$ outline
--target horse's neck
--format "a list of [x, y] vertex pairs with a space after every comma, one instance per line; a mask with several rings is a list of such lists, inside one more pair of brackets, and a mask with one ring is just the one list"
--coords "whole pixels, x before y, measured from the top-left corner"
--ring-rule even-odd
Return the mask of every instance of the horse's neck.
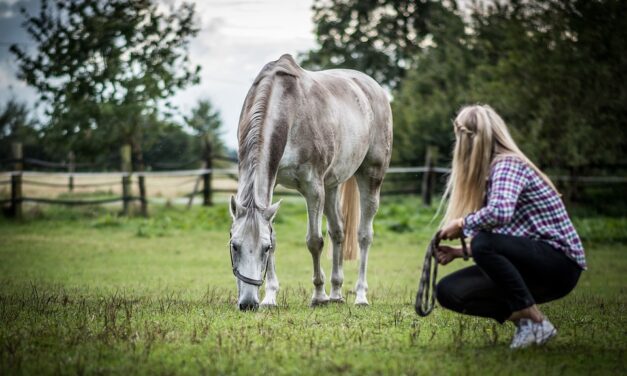
[[247, 170], [240, 173], [240, 180], [238, 192], [238, 200], [246, 206], [254, 203], [257, 207], [268, 207], [271, 202], [274, 184], [276, 180], [276, 174], [273, 176], [267, 173], [267, 169], [263, 165], [263, 161], [258, 161], [260, 163]]
[[[249, 92], [244, 107], [246, 112], [240, 124], [240, 182], [238, 190], [238, 197], [242, 204], [266, 207], [271, 203], [272, 195], [278, 171], [278, 167], [288, 141], [289, 125], [287, 114], [290, 107], [283, 98], [291, 98], [285, 91], [286, 80], [290, 80], [294, 77], [277, 78], [275, 74], [268, 74], [259, 79], [254, 91]], [[294, 87], [293, 82], [289, 81], [290, 88]]]
[[271, 204], [273, 192], [277, 177], [279, 163], [284, 151], [287, 140], [287, 127], [280, 123], [276, 128], [273, 124], [268, 124], [266, 129], [261, 130], [265, 134], [260, 139], [262, 144], [249, 151], [252, 153], [256, 153], [256, 155], [247, 156], [245, 165], [240, 166], [240, 181], [238, 189], [238, 199], [245, 205], [255, 204], [260, 207], [267, 207]]

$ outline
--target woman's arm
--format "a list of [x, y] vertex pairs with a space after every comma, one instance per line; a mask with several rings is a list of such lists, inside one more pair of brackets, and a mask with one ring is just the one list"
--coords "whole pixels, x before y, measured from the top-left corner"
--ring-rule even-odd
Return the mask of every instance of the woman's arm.
[[515, 158], [509, 157], [496, 163], [492, 169], [490, 181], [490, 188], [486, 206], [475, 212], [467, 215], [464, 219], [463, 228], [463, 232], [465, 236], [472, 236], [478, 231], [484, 229], [490, 229], [504, 225], [510, 222], [514, 213], [517, 201], [522, 191], [528, 182], [527, 171], [523, 162]]

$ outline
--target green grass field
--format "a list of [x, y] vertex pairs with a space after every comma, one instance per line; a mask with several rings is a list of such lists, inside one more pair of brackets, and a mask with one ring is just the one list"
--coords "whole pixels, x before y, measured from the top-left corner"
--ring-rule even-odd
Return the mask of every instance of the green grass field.
[[[356, 262], [348, 262], [345, 267], [347, 304], [334, 304], [313, 309], [308, 306], [311, 293], [311, 259], [304, 243], [306, 218], [303, 202], [293, 197], [284, 202], [276, 220], [277, 246], [277, 269], [281, 285], [278, 309], [241, 313], [236, 308], [236, 287], [230, 268], [227, 244], [230, 221], [225, 200], [212, 208], [152, 208], [151, 219], [121, 218], [103, 209], [28, 209], [25, 222], [0, 221], [0, 374], [259, 374], [263, 375], [348, 373], [353, 374], [627, 374], [627, 324], [626, 313], [627, 235], [625, 218], [577, 217], [576, 222], [586, 246], [590, 269], [583, 274], [576, 290], [564, 299], [541, 307], [560, 330], [557, 338], [544, 347], [512, 352], [507, 348], [513, 332], [513, 325], [498, 325], [488, 320], [461, 316], [437, 308], [429, 318], [419, 318], [414, 312], [413, 303], [425, 246], [436, 226], [430, 223], [434, 209], [423, 209], [415, 198], [385, 198], [375, 225], [375, 238], [369, 264], [370, 308], [353, 307], [351, 290], [356, 280]], [[441, 276], [467, 264], [460, 260], [439, 270]], [[329, 277], [331, 261], [324, 255], [324, 270]]]

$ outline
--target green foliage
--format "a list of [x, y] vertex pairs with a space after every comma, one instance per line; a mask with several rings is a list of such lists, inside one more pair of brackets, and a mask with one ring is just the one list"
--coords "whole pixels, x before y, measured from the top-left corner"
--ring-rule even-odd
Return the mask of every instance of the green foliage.
[[203, 146], [207, 152], [208, 151], [215, 155], [225, 156], [226, 148], [221, 138], [223, 132], [222, 129], [222, 123], [219, 111], [214, 109], [210, 101], [205, 99], [206, 100], [199, 100], [195, 108], [193, 108], [190, 116], [185, 118], [186, 125], [193, 129], [196, 135], [200, 137], [203, 141]]
[[418, 203], [416, 199], [405, 197], [401, 199], [397, 198], [391, 198], [387, 199], [387, 205], [382, 206], [377, 213], [377, 220], [375, 226], [375, 231], [378, 231], [379, 229], [391, 231], [395, 233], [406, 233], [418, 231], [425, 228], [432, 227], [431, 225], [439, 223], [435, 217], [435, 208], [424, 208]]
[[627, 242], [627, 218], [623, 217], [617, 218], [595, 217], [587, 217], [585, 218], [578, 218], [574, 220], [574, 224], [583, 242], [608, 243], [612, 242], [621, 243]]
[[24, 13], [24, 26], [37, 45], [37, 53], [32, 56], [15, 44], [10, 49], [19, 61], [19, 77], [38, 90], [42, 100], [49, 104], [47, 112], [50, 120], [44, 127], [47, 145], [56, 150], [73, 150], [79, 155], [89, 156], [111, 150], [116, 151], [121, 143], [133, 144], [135, 152], [141, 160], [140, 142], [142, 134], [154, 129], [160, 103], [168, 106], [167, 99], [179, 89], [198, 82], [200, 66], [190, 67], [187, 52], [189, 39], [197, 34], [194, 6], [186, 2], [169, 12], [163, 12], [155, 0], [82, 0], [78, 1], [60, 0], [52, 3], [42, 0], [39, 15], [32, 16]]
[[101, 228], [120, 227], [124, 225], [127, 220], [127, 217], [124, 217], [108, 212], [103, 215], [98, 217], [97, 219], [92, 222], [92, 226], [96, 228]]
[[627, 122], [627, 89], [619, 83], [626, 79], [627, 62], [622, 52], [627, 48], [627, 28], [624, 23], [627, 13], [627, 2], [615, 0], [608, 0], [596, 2], [571, 0], [567, 2], [559, 1], [512, 2], [511, 6], [495, 7], [475, 14], [474, 27], [477, 36], [475, 46], [484, 55], [473, 73], [471, 81], [472, 96], [480, 101], [490, 103], [505, 117], [524, 150], [543, 165], [571, 169], [575, 174], [589, 165], [616, 164], [625, 160], [624, 140], [627, 132], [620, 124]]
[[[161, 162], [166, 169], [176, 169], [181, 168], [176, 163], [183, 163], [200, 159], [202, 155], [202, 149], [200, 137], [187, 133], [182, 126], [172, 121], [162, 121], [155, 131], [143, 134], [142, 141], [142, 146], [144, 162], [148, 165], [155, 164]], [[195, 168], [201, 165], [198, 163], [194, 165], [186, 166], [184, 168]], [[169, 164], [176, 167], [169, 167]]]
[[[376, 220], [375, 237], [369, 261], [369, 294], [372, 305], [366, 309], [353, 307], [351, 289], [356, 280], [358, 263], [344, 262], [346, 303], [317, 308], [308, 307], [311, 291], [311, 258], [305, 246], [305, 203], [301, 200], [285, 199], [277, 216], [283, 220], [277, 226], [277, 265], [281, 286], [277, 309], [242, 313], [236, 309], [236, 288], [227, 251], [229, 220], [226, 200], [211, 208], [151, 208], [155, 223], [168, 221], [165, 233], [146, 237], [136, 237], [137, 226], [146, 220], [142, 218], [121, 218], [101, 212], [96, 218], [87, 215], [68, 217], [66, 213], [48, 206], [45, 216], [19, 223], [0, 219], [0, 374], [102, 373], [113, 374], [376, 374], [545, 374], [549, 375], [616, 374], [626, 373], [625, 301], [624, 276], [627, 271], [624, 243], [585, 242], [590, 269], [583, 273], [576, 289], [563, 299], [540, 307], [558, 327], [558, 337], [544, 347], [512, 352], [507, 346], [515, 328], [511, 325], [499, 325], [488, 320], [455, 314], [439, 307], [428, 318], [417, 318], [412, 306], [424, 250], [435, 226], [429, 225], [434, 209], [422, 209], [418, 198], [384, 199]], [[385, 221], [412, 216], [415, 231], [399, 233], [388, 230]], [[440, 277], [469, 264], [460, 260], [438, 270]], [[329, 279], [331, 259], [322, 257], [322, 263]]]
[[169, 235], [169, 231], [170, 225], [172, 221], [170, 217], [166, 216], [161, 216], [163, 217], [151, 218], [145, 220], [140, 223], [137, 229], [136, 236], [141, 237], [152, 237], [154, 236], [161, 237]]
[[[316, 0], [313, 4], [315, 31], [319, 47], [301, 56], [302, 64], [312, 69], [331, 68], [351, 68], [365, 72], [381, 83], [393, 87], [397, 86], [407, 70], [414, 66], [415, 56], [428, 36], [451, 11], [439, 1], [389, 0], [363, 0], [335, 1]], [[455, 2], [450, 2], [450, 6], [454, 8]]]
[[40, 140], [40, 135], [37, 128], [37, 124], [30, 114], [30, 112], [26, 104], [18, 102], [14, 99], [10, 99], [0, 111], [0, 158], [11, 158], [11, 143], [16, 142], [20, 142], [24, 145], [32, 145], [37, 144]]
[[475, 57], [466, 49], [467, 37], [464, 31], [465, 26], [461, 18], [450, 12], [434, 31], [432, 45], [416, 55], [416, 68], [409, 71], [406, 79], [402, 81], [402, 85], [396, 92], [392, 106], [394, 117], [394, 137], [393, 160], [396, 164], [415, 165], [423, 165], [427, 146], [439, 146], [440, 155], [446, 156], [454, 139], [451, 129], [451, 123], [457, 109], [463, 104], [469, 102], [468, 91], [469, 85], [467, 75], [474, 65]]
[[523, 150], [541, 166], [565, 170], [572, 175], [586, 175], [593, 167], [621, 164], [626, 160], [625, 148], [627, 113], [627, 89], [621, 83], [626, 80], [627, 64], [623, 52], [627, 47], [627, 30], [623, 20], [627, 18], [627, 3], [618, 0], [590, 1], [513, 1], [505, 3], [475, 3], [468, 18], [458, 17], [457, 24], [463, 23], [466, 28], [446, 27], [434, 32], [434, 45], [417, 55], [416, 68], [410, 72], [394, 99], [395, 131], [394, 160], [398, 163], [414, 163], [423, 158], [426, 145], [436, 145], [446, 152], [451, 147], [451, 120], [459, 106], [478, 102], [490, 104], [503, 116]]
[[18, 102], [14, 99], [9, 99], [0, 114], [0, 142], [7, 143], [12, 141], [31, 142], [35, 142], [37, 139], [36, 123], [29, 114], [29, 110], [26, 104]]

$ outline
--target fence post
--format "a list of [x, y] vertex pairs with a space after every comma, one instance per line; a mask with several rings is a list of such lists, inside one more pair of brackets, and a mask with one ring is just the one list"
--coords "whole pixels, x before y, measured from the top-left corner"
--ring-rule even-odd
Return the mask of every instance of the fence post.
[[13, 142], [11, 145], [12, 155], [14, 162], [14, 171], [11, 177], [11, 213], [14, 218], [18, 219], [22, 219], [22, 173], [24, 164], [23, 163], [23, 150], [22, 143], [18, 142]]
[[212, 206], [212, 189], [211, 185], [212, 175], [212, 146], [210, 140], [207, 139], [205, 145], [206, 148], [205, 153], [205, 167], [208, 171], [203, 176], [203, 206]]
[[148, 215], [147, 206], [146, 189], [145, 182], [145, 177], [143, 174], [138, 176], [138, 184], [140, 196], [140, 201], [141, 215], [145, 217], [149, 216]]
[[438, 149], [436, 146], [428, 146], [427, 149], [425, 159], [425, 164], [426, 170], [423, 174], [422, 187], [422, 198], [424, 206], [430, 206], [432, 201], [433, 192], [435, 184], [435, 177], [434, 166], [437, 159]]
[[68, 184], [68, 188], [69, 192], [73, 192], [74, 186], [74, 178], [73, 174], [75, 171], [75, 155], [73, 151], [68, 152], [68, 171], [69, 175]]
[[131, 197], [131, 188], [130, 181], [131, 179], [130, 174], [132, 169], [131, 158], [131, 147], [129, 144], [125, 144], [120, 148], [121, 156], [121, 169], [123, 173], [122, 180], [122, 189], [123, 211], [123, 215], [128, 215]]

